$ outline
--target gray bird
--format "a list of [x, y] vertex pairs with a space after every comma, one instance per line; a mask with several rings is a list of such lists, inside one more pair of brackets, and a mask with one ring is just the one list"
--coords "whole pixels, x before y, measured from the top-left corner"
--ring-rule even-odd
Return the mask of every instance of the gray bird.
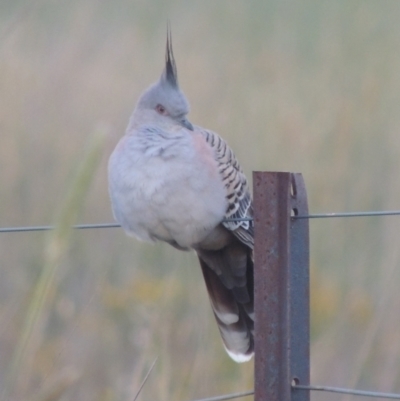
[[108, 167], [109, 191], [114, 216], [128, 234], [145, 241], [164, 241], [180, 250], [195, 250], [198, 256], [213, 310], [227, 353], [237, 362], [249, 361], [254, 351], [253, 247], [253, 221], [234, 220], [253, 217], [252, 201], [246, 178], [234, 154], [223, 139], [214, 132], [191, 124], [188, 120], [189, 104], [178, 84], [177, 72], [172, 50], [171, 32], [168, 28], [165, 67], [159, 80], [148, 88], [140, 97], [131, 117], [125, 135], [118, 143], [110, 158]]

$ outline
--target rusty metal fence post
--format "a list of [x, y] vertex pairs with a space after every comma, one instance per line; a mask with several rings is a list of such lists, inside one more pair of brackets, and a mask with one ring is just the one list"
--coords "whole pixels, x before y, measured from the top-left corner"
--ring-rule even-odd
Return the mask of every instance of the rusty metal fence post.
[[254, 198], [255, 243], [254, 247], [255, 281], [255, 401], [309, 401], [309, 391], [292, 391], [291, 383], [309, 385], [309, 240], [308, 219], [292, 219], [296, 215], [308, 215], [307, 197], [304, 182], [301, 174], [275, 172], [253, 172]]

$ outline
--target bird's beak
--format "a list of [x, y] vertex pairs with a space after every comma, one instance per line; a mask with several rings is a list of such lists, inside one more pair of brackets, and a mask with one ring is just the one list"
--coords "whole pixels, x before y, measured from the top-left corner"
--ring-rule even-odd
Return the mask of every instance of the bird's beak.
[[188, 130], [193, 131], [194, 129], [193, 125], [185, 118], [181, 120], [181, 122], [182, 126], [183, 126], [188, 129]]

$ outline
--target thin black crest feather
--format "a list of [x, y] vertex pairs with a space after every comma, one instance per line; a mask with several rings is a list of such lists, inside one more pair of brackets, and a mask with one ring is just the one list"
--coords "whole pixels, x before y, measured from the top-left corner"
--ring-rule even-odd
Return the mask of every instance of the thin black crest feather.
[[172, 48], [172, 41], [171, 30], [169, 21], [168, 20], [167, 27], [167, 31], [166, 54], [165, 77], [168, 83], [174, 87], [178, 87], [177, 71]]

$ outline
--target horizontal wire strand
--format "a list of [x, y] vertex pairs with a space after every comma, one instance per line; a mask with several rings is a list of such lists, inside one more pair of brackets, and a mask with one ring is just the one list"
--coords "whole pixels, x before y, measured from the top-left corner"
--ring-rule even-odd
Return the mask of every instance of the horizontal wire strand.
[[[293, 385], [291, 389], [295, 390], [318, 391], [322, 391], [334, 393], [346, 394], [358, 396], [378, 398], [395, 399], [400, 399], [400, 394], [390, 393], [385, 393], [372, 391], [356, 390], [344, 388], [326, 386], [300, 385]], [[200, 399], [193, 401], [221, 401], [244, 397], [249, 396], [254, 394], [253, 390], [245, 392], [236, 393], [219, 396]]]
[[348, 394], [351, 395], [369, 397], [379, 398], [394, 399], [400, 399], [400, 394], [390, 393], [386, 393], [371, 391], [356, 390], [343, 388], [325, 386], [321, 386], [293, 385], [292, 388], [293, 390], [324, 391], [334, 393]]
[[395, 210], [393, 211], [378, 211], [356, 212], [350, 212], [326, 213], [316, 214], [304, 215], [292, 216], [293, 219], [300, 219], [325, 218], [358, 217], [370, 217], [387, 216], [391, 216], [400, 215], [400, 210]]
[[[380, 211], [358, 212], [351, 212], [327, 213], [303, 215], [292, 216], [292, 219], [302, 219], [333, 218], [365, 217], [393, 216], [400, 215], [399, 209], [394, 211]], [[46, 225], [41, 226], [32, 226], [10, 227], [6, 227], [0, 228], [0, 233], [24, 232], [37, 231], [46, 231], [54, 229], [56, 226]], [[111, 228], [115, 228], [122, 227], [117, 223], [99, 223], [97, 224], [80, 224], [72, 226], [73, 229], [88, 229]], [[233, 218], [225, 219], [221, 222], [234, 222], [251, 221], [254, 219], [249, 217], [247, 218]]]
[[[0, 233], [24, 232], [35, 231], [47, 231], [55, 229], [55, 226], [34, 226], [10, 227], [0, 228]], [[100, 223], [98, 224], [81, 224], [75, 225], [70, 228], [75, 229], [89, 229], [110, 228], [116, 228], [121, 227], [120, 224], [114, 223]]]
[[218, 396], [194, 400], [192, 401], [221, 401], [228, 400], [236, 398], [240, 398], [252, 395], [254, 394], [254, 391], [253, 390], [249, 391], [229, 394]]

